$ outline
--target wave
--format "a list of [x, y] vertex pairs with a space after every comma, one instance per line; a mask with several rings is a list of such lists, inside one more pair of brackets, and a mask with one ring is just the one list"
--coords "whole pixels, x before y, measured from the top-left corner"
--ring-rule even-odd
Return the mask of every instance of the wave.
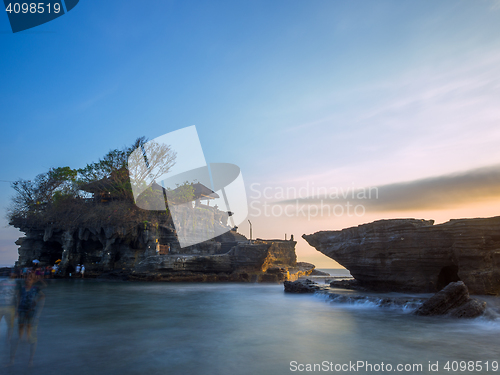
[[[341, 293], [333, 293], [327, 289], [321, 289], [316, 292], [315, 296], [323, 301], [349, 308], [362, 309], [388, 309], [410, 314], [417, 310], [428, 298], [428, 295], [416, 296], [401, 295], [397, 296], [384, 296]], [[483, 315], [479, 317], [471, 319], [467, 319], [453, 320], [460, 323], [465, 323], [464, 329], [470, 329], [471, 323], [478, 329], [492, 330], [500, 331], [500, 308], [492, 304], [493, 306], [488, 307]]]
[[384, 297], [364, 295], [353, 295], [329, 293], [326, 295], [326, 299], [333, 303], [363, 307], [385, 308], [390, 309], [400, 310], [404, 312], [412, 312], [420, 307], [425, 299], [409, 297]]

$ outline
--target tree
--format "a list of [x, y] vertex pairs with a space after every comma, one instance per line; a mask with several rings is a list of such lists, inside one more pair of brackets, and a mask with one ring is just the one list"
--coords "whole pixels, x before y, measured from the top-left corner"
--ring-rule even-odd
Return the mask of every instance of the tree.
[[170, 146], [153, 141], [150, 141], [146, 143], [142, 143], [134, 150], [130, 154], [128, 158], [128, 167], [133, 193], [136, 198], [156, 181], [160, 177], [164, 175], [175, 165], [176, 153]]
[[[175, 163], [176, 154], [168, 145], [148, 142], [144, 137], [140, 137], [129, 147], [112, 150], [96, 162], [90, 163], [80, 169], [72, 169], [68, 167], [51, 168], [48, 172], [37, 175], [33, 180], [20, 179], [12, 184], [15, 193], [11, 200], [11, 205], [8, 211], [8, 220], [16, 226], [37, 226], [49, 222], [58, 225], [62, 228], [76, 226], [80, 223], [117, 222], [127, 221], [132, 225], [135, 221], [148, 215], [163, 221], [168, 219], [168, 213], [145, 213], [134, 205], [132, 199], [132, 189], [129, 176], [139, 172], [143, 176], [157, 178], [166, 173]], [[88, 201], [80, 199], [90, 192], [113, 198], [106, 201], [113, 203], [108, 206], [89, 206]], [[148, 155], [147, 171], [136, 169], [130, 173], [128, 168], [136, 155], [140, 155], [145, 164], [143, 152]]]
[[35, 183], [30, 180], [19, 179], [11, 184], [16, 193], [11, 199], [12, 203], [8, 210], [8, 216], [21, 215], [29, 211], [36, 204], [37, 200], [36, 192]]
[[115, 149], [108, 152], [103, 158], [96, 162], [88, 164], [83, 168], [77, 170], [78, 174], [78, 183], [82, 185], [101, 180], [106, 178], [110, 178], [113, 172], [125, 167], [127, 158], [127, 152], [124, 150], [119, 150]]
[[55, 194], [72, 196], [76, 194], [75, 186], [74, 184], [77, 172], [68, 167], [51, 168], [48, 172], [37, 175], [34, 180], [27, 180], [21, 179], [12, 183], [12, 187], [16, 193], [12, 200], [13, 206], [12, 210], [19, 213], [27, 212], [34, 209], [38, 206], [51, 203]]

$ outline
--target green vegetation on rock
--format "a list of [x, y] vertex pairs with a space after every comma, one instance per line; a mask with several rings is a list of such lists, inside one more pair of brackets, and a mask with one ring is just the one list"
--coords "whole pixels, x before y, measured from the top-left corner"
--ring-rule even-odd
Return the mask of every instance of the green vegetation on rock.
[[[10, 224], [20, 229], [37, 228], [51, 226], [66, 230], [73, 230], [81, 226], [96, 227], [115, 225], [125, 228], [144, 223], [152, 225], [164, 224], [170, 221], [170, 212], [166, 211], [152, 211], [140, 209], [135, 205], [129, 178], [128, 159], [134, 150], [146, 147], [149, 155], [149, 172], [154, 171], [153, 179], [165, 174], [175, 163], [176, 154], [169, 146], [152, 143], [141, 136], [131, 146], [110, 151], [96, 162], [92, 162], [79, 169], [73, 169], [69, 166], [52, 168], [30, 180], [20, 179], [11, 184], [15, 192], [11, 200], [7, 215]], [[185, 202], [192, 200], [194, 188], [187, 182], [173, 191], [169, 191], [169, 199]], [[141, 197], [146, 200], [154, 191], [150, 189], [145, 191]]]

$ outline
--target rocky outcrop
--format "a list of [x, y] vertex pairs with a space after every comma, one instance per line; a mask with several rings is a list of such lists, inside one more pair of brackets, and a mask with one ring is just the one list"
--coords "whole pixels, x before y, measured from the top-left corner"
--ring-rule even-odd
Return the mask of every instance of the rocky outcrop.
[[293, 282], [287, 281], [284, 282], [284, 289], [285, 293], [296, 293], [300, 294], [309, 293], [318, 293], [326, 295], [332, 303], [369, 306], [384, 308], [398, 309], [406, 311], [413, 311], [414, 315], [425, 316], [431, 316], [446, 315], [456, 318], [475, 318], [483, 315], [486, 310], [486, 302], [470, 298], [467, 288], [463, 282], [457, 282], [451, 283], [429, 299], [412, 296], [396, 296], [379, 295], [372, 293], [355, 294], [351, 293], [338, 293], [333, 289], [327, 286], [321, 286], [311, 280], [307, 279]]
[[318, 293], [326, 295], [330, 301], [334, 303], [356, 305], [370, 305], [383, 308], [394, 308], [406, 310], [415, 310], [421, 306], [424, 300], [424, 299], [416, 297], [395, 297], [379, 296], [371, 294], [353, 294], [349, 293], [345, 294], [338, 293], [333, 289], [327, 286], [322, 286], [311, 280], [307, 279], [294, 282], [286, 281], [284, 283], [284, 289], [285, 293], [295, 293], [299, 294], [310, 293]]
[[363, 291], [369, 291], [369, 288], [363, 286], [355, 279], [343, 279], [339, 280], [334, 280], [330, 282], [330, 287], [334, 288], [345, 289], [349, 289]]
[[149, 256], [137, 264], [129, 278], [143, 280], [186, 281], [242, 281], [265, 282], [282, 282], [286, 280], [295, 280], [299, 277], [308, 274], [314, 270], [314, 265], [306, 263], [296, 262], [295, 247], [295, 241], [263, 240], [239, 243], [224, 254], [205, 255], [201, 254], [195, 255], [184, 255], [180, 254], [168, 256], [162, 255]]
[[483, 314], [486, 308], [486, 302], [481, 302], [477, 300], [470, 298], [466, 285], [461, 281], [451, 283], [429, 299], [418, 309], [415, 312], [416, 315], [428, 316], [441, 315], [448, 315], [459, 318], [474, 318]]
[[313, 276], [332, 276], [329, 273], [317, 270], [316, 268], [311, 274]]
[[314, 265], [296, 262], [295, 241], [269, 240], [256, 240], [251, 242], [243, 236], [233, 231], [229, 231], [211, 240], [187, 247], [181, 248], [176, 238], [175, 228], [167, 226], [152, 226], [145, 224], [129, 228], [112, 226], [100, 227], [80, 227], [75, 231], [63, 230], [53, 227], [25, 229], [26, 236], [19, 239], [16, 244], [20, 245], [17, 266], [21, 267], [31, 265], [33, 259], [39, 259], [41, 266], [52, 265], [57, 259], [61, 259], [60, 265], [63, 276], [73, 273], [77, 264], [84, 264], [86, 268], [86, 277], [100, 277], [137, 280], [177, 281], [239, 281], [282, 282], [286, 280], [295, 280], [299, 277], [307, 275], [314, 270]]
[[308, 276], [312, 274], [314, 272], [315, 268], [313, 264], [305, 262], [297, 262], [295, 266], [288, 269], [287, 280], [290, 281], [295, 281], [302, 277]]
[[437, 292], [451, 282], [463, 281], [471, 294], [500, 294], [500, 217], [483, 219], [460, 219], [437, 225], [431, 220], [401, 219], [379, 221], [337, 231], [324, 231], [302, 236], [310, 245], [347, 268], [360, 286], [378, 290], [425, 292]]
[[317, 284], [313, 282], [310, 280], [306, 280], [302, 281], [285, 281], [284, 284], [284, 291], [287, 293], [314, 293], [320, 289]]

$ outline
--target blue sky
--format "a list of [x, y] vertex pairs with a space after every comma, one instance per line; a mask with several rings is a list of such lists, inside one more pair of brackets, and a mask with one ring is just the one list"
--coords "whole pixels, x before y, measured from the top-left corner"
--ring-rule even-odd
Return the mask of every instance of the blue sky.
[[[49, 23], [12, 35], [6, 14], [0, 15], [0, 93], [1, 159], [0, 180], [29, 179], [53, 166], [81, 167], [105, 154], [109, 150], [131, 144], [138, 136], [154, 137], [195, 124], [208, 162], [228, 162], [240, 165], [246, 184], [299, 187], [311, 182], [319, 186], [374, 186], [439, 176], [500, 164], [500, 109], [500, 1], [211, 1], [81, 1], [71, 12]], [[429, 215], [445, 220], [457, 216], [493, 215], [498, 202], [437, 211], [377, 213], [360, 218], [310, 221], [252, 217], [254, 235], [270, 238], [295, 233], [295, 237], [321, 229], [338, 229], [383, 217]], [[21, 234], [7, 227], [4, 219], [0, 229], [0, 264], [12, 264], [17, 257], [13, 241]], [[332, 265], [299, 242], [298, 257], [327, 266]], [[11, 191], [8, 183], [0, 182], [0, 207], [7, 207]]]

